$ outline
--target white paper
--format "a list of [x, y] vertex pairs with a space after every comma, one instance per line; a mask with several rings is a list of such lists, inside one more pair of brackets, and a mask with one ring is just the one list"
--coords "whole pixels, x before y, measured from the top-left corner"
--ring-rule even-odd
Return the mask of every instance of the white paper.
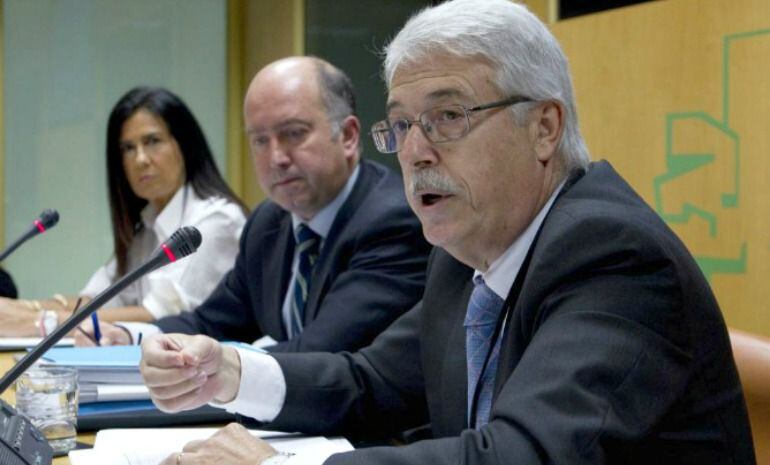
[[[166, 428], [162, 429], [111, 429], [98, 431], [94, 448], [90, 450], [76, 450], [69, 453], [71, 465], [156, 465], [170, 455], [180, 451], [189, 441], [209, 438], [219, 428]], [[333, 453], [354, 450], [347, 440], [336, 438], [331, 440], [323, 437], [305, 437], [295, 434], [255, 430], [249, 430], [253, 435], [264, 439], [279, 451], [298, 453], [322, 454], [327, 456]], [[142, 444], [141, 451], [137, 450], [136, 444]]]
[[[31, 349], [42, 341], [42, 337], [0, 337], [0, 351], [11, 351]], [[54, 345], [58, 347], [74, 346], [74, 338], [63, 338]]]

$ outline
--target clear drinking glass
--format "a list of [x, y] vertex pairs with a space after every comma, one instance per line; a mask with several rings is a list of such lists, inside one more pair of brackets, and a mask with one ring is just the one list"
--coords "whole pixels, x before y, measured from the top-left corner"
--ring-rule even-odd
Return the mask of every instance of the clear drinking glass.
[[36, 366], [27, 371], [16, 381], [16, 408], [18, 412], [26, 416], [43, 434], [49, 442], [56, 455], [65, 454], [75, 447], [78, 399], [77, 369], [70, 367], [56, 367]]

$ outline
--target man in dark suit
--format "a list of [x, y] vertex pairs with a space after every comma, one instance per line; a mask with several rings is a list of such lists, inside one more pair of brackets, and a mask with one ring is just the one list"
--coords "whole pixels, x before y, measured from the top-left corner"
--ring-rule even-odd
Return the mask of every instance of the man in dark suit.
[[[429, 241], [437, 246], [431, 257], [423, 300], [364, 349], [354, 354], [244, 354], [205, 338], [168, 341], [158, 337], [143, 345], [142, 371], [156, 403], [165, 410], [185, 409], [213, 400], [279, 429], [324, 434], [385, 435], [430, 421], [432, 438], [401, 447], [375, 447], [337, 455], [289, 458], [288, 463], [364, 464], [726, 464], [755, 463], [746, 409], [724, 322], [707, 282], [683, 244], [606, 162], [591, 163], [579, 133], [566, 58], [547, 28], [523, 7], [506, 0], [454, 0], [426, 10], [411, 19], [387, 48], [385, 76], [389, 92], [386, 120], [373, 126], [372, 133], [380, 151], [399, 154], [409, 200]], [[215, 456], [231, 464], [278, 464], [288, 459], [232, 424], [205, 441], [190, 444], [164, 464], [204, 463]]]
[[[405, 201], [402, 179], [396, 173], [375, 162], [360, 160], [360, 124], [355, 115], [355, 101], [351, 82], [343, 72], [318, 58], [295, 57], [274, 62], [257, 73], [247, 92], [244, 108], [245, 126], [259, 182], [270, 198], [258, 206], [245, 225], [235, 265], [207, 300], [195, 310], [157, 320], [153, 325], [124, 324], [137, 340], [139, 331], [146, 335], [154, 332], [204, 334], [218, 339], [251, 342], [261, 338], [268, 340], [267, 351], [336, 351], [362, 348], [421, 297], [429, 247], [422, 236], [419, 223]], [[128, 333], [108, 326], [106, 336], [114, 343], [129, 343]], [[305, 258], [306, 244], [296, 236], [299, 229], [311, 232], [315, 253]]]

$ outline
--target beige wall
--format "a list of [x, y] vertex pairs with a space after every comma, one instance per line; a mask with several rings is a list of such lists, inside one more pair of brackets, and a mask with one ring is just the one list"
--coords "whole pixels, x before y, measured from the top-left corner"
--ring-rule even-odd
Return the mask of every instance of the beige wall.
[[711, 282], [729, 325], [770, 336], [770, 170], [768, 166], [770, 146], [770, 61], [770, 2], [763, 0], [674, 0], [660, 1], [556, 23], [552, 28], [562, 43], [571, 64], [582, 129], [594, 159], [607, 158], [687, 244]]
[[[304, 54], [304, 0], [228, 0], [228, 33], [227, 68], [228, 72], [227, 145], [227, 178], [234, 191], [239, 194], [248, 206], [252, 207], [265, 198], [256, 181], [243, 134], [242, 103], [246, 88], [256, 71], [269, 62], [285, 56]], [[2, 103], [3, 63], [0, 59], [0, 192], [4, 192], [4, 171]], [[0, 245], [4, 244], [5, 201], [0, 198]], [[2, 36], [2, 22], [3, 0], [0, 0], [0, 58], [3, 49]]]
[[520, 2], [527, 6], [527, 7], [543, 21], [547, 23], [554, 23], [558, 18], [558, 0], [521, 0]]

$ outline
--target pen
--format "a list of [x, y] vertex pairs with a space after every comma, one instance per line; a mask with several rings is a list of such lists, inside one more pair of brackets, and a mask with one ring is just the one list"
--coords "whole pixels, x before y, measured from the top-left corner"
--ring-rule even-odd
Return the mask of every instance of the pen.
[[100, 346], [101, 333], [98, 319], [97, 312], [93, 312], [91, 315], [92, 325], [93, 323], [94, 336], [95, 342], [97, 346]]
[[[82, 329], [83, 328], [79, 325], [75, 328], [81, 333], [90, 340], [96, 345], [96, 341], [97, 342], [93, 336]], [[79, 297], [76, 302], [74, 307], [72, 311], [72, 315], [74, 315], [80, 307], [82, 301], [82, 297]]]

